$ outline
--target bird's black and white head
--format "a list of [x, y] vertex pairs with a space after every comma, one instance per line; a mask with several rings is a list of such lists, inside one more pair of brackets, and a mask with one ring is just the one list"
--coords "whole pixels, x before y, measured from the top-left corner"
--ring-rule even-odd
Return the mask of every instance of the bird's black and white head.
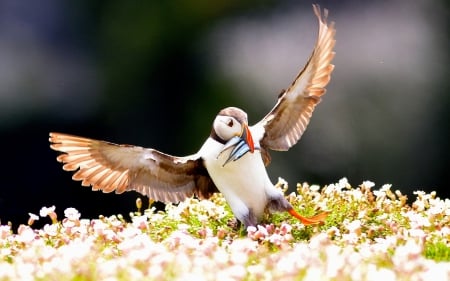
[[237, 160], [250, 151], [253, 153], [254, 149], [254, 143], [248, 124], [247, 114], [241, 109], [234, 107], [228, 107], [220, 111], [214, 121], [211, 136], [215, 140], [225, 145], [219, 154], [230, 148], [234, 147], [228, 159], [224, 164], [225, 166], [228, 162]]
[[242, 110], [238, 108], [234, 107], [228, 107], [220, 111], [214, 121], [212, 130], [213, 130], [212, 134], [215, 139], [220, 142], [225, 143], [234, 137], [242, 134], [244, 127], [247, 123], [247, 114]]

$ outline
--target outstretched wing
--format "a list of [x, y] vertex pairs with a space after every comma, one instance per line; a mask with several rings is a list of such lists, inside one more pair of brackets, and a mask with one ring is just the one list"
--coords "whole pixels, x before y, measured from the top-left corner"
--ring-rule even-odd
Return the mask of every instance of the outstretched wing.
[[277, 103], [271, 111], [259, 122], [253, 126], [252, 130], [258, 139], [265, 154], [267, 161], [270, 161], [266, 149], [279, 150], [283, 151], [288, 149], [298, 142], [307, 126], [315, 106], [321, 101], [321, 97], [326, 91], [325, 87], [330, 80], [330, 75], [334, 68], [331, 62], [335, 54], [333, 50], [335, 43], [334, 37], [335, 33], [334, 23], [327, 24], [326, 20], [328, 12], [326, 9], [322, 17], [319, 5], [313, 5], [314, 11], [319, 21], [319, 29], [317, 42], [311, 56], [304, 68], [296, 78], [290, 87], [279, 96]]
[[49, 139], [51, 148], [62, 153], [57, 157], [58, 161], [63, 163], [63, 169], [67, 171], [76, 171], [72, 178], [78, 181], [82, 181], [82, 186], [92, 186], [92, 190], [101, 190], [105, 192], [112, 192], [121, 193], [125, 191], [134, 190], [158, 201], [169, 202], [179, 202], [195, 194], [201, 198], [207, 198], [213, 193], [218, 191], [208, 174], [201, 158], [195, 155], [184, 157], [175, 157], [162, 153], [157, 150], [128, 145], [119, 145], [103, 141], [59, 133], [50, 133]]

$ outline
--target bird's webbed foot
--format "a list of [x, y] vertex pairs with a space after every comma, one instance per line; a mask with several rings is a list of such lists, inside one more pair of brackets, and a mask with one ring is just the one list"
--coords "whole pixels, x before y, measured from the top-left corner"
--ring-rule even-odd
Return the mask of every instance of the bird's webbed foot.
[[239, 230], [243, 223], [244, 228], [245, 232], [249, 226], [256, 226], [257, 222], [257, 218], [251, 210], [250, 210], [244, 215], [242, 215], [234, 218], [228, 221], [227, 225], [235, 230]]
[[291, 215], [296, 218], [300, 221], [305, 225], [312, 225], [324, 223], [325, 220], [329, 212], [326, 211], [311, 217], [305, 217], [297, 213], [292, 206], [284, 197], [285, 196], [281, 196], [277, 197], [274, 197], [270, 199], [267, 205], [267, 209], [274, 211], [286, 211]]
[[251, 211], [253, 210], [249, 210], [247, 214], [243, 217], [242, 222], [244, 225], [245, 230], [250, 226], [256, 226], [257, 224], [257, 218], [253, 212]]

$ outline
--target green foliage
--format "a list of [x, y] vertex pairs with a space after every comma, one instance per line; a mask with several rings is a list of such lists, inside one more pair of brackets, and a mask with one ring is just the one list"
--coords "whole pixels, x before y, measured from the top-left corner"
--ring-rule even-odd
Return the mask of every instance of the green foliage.
[[429, 242], [425, 244], [425, 247], [424, 254], [426, 258], [431, 259], [437, 261], [445, 261], [450, 262], [450, 247], [448, 243], [450, 243], [448, 241], [444, 242], [445, 241], [440, 241], [433, 243], [434, 242]]

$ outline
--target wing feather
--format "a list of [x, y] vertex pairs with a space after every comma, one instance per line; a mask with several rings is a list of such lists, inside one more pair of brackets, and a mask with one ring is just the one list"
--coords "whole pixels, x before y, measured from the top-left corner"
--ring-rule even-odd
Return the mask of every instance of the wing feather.
[[326, 20], [328, 11], [325, 9], [322, 17], [319, 5], [313, 5], [314, 12], [319, 21], [319, 27], [318, 38], [314, 49], [306, 65], [296, 78], [289, 88], [280, 95], [276, 105], [263, 119], [252, 127], [252, 131], [257, 132], [256, 136], [260, 142], [265, 161], [267, 165], [270, 160], [267, 149], [284, 151], [296, 144], [306, 129], [315, 106], [321, 101], [321, 96], [325, 94], [326, 90], [325, 88], [330, 80], [330, 75], [334, 68], [331, 62], [335, 54], [333, 50], [335, 43], [335, 32], [334, 23], [327, 24]]
[[105, 192], [112, 192], [121, 193], [125, 191], [134, 190], [150, 197], [155, 200], [166, 202], [178, 202], [195, 194], [201, 198], [207, 198], [213, 193], [218, 191], [209, 176], [200, 157], [193, 155], [185, 157], [175, 157], [162, 153], [157, 150], [128, 145], [119, 145], [103, 141], [59, 133], [50, 133], [50, 148], [63, 153], [57, 157], [57, 161], [62, 162], [64, 171], [74, 171], [73, 179], [81, 182], [82, 186], [92, 186], [92, 190], [101, 190]]

